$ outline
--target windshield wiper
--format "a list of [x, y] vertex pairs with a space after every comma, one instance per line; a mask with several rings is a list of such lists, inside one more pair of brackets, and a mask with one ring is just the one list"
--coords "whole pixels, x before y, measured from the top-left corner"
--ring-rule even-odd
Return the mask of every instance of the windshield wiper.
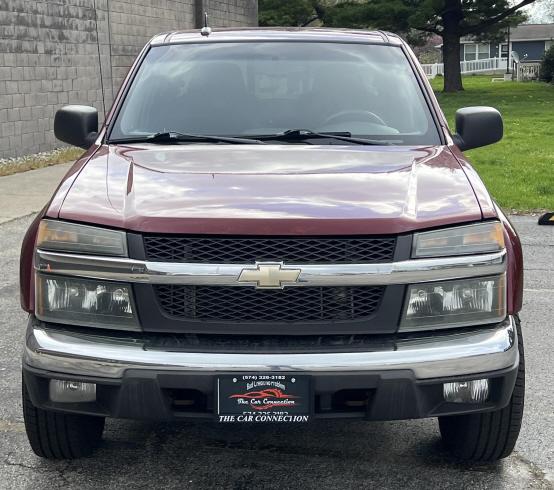
[[267, 144], [258, 139], [243, 138], [222, 136], [195, 134], [191, 134], [172, 131], [165, 131], [149, 135], [137, 137], [133, 137], [117, 139], [113, 139], [108, 142], [113, 143], [168, 143], [191, 142], [221, 142], [235, 144]]
[[265, 141], [303, 141], [311, 139], [331, 139], [349, 142], [362, 145], [389, 145], [391, 144], [390, 140], [377, 140], [353, 137], [350, 132], [318, 132], [306, 129], [292, 129], [283, 132], [271, 135], [265, 135], [255, 136], [258, 140]]

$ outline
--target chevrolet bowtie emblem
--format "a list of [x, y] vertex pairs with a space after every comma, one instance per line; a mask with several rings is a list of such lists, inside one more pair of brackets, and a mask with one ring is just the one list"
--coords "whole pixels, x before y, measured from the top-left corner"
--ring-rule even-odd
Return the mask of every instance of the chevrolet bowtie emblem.
[[284, 268], [283, 263], [256, 263], [256, 267], [243, 269], [238, 279], [239, 283], [249, 283], [254, 284], [256, 288], [275, 289], [282, 289], [288, 282], [288, 284], [297, 282], [301, 271], [300, 269], [292, 269]]

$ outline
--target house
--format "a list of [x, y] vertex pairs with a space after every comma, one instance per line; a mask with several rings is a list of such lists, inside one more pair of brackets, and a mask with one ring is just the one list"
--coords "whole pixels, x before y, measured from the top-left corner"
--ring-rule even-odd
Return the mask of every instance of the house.
[[465, 37], [461, 39], [460, 57], [462, 61], [470, 61], [493, 58], [507, 58], [508, 54], [513, 51], [517, 52], [521, 60], [530, 61], [540, 61], [548, 48], [554, 44], [554, 24], [522, 24], [518, 26], [510, 29], [508, 47], [508, 32], [502, 42], [494, 42], [478, 41], [471, 37]]

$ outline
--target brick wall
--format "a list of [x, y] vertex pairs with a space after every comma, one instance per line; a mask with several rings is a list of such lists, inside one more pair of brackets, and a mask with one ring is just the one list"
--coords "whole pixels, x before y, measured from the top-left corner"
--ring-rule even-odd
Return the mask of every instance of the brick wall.
[[62, 145], [54, 137], [52, 128], [55, 111], [64, 104], [78, 103], [96, 106], [103, 118], [105, 104], [109, 107], [133, 59], [149, 38], [159, 32], [176, 29], [196, 28], [201, 11], [210, 11], [210, 24], [214, 26], [245, 26], [257, 24], [257, 0], [0, 0], [0, 158], [12, 157], [49, 150]]

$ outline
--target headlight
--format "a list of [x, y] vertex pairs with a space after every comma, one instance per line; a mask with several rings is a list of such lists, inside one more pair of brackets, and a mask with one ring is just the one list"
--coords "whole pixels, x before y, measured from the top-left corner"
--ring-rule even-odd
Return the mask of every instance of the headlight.
[[503, 228], [500, 222], [485, 222], [472, 225], [451, 228], [415, 234], [414, 239], [412, 255], [415, 258], [449, 256], [494, 252], [502, 250], [505, 248], [504, 239]]
[[501, 322], [506, 316], [506, 306], [505, 275], [487, 278], [476, 278], [436, 283], [428, 283], [412, 285], [408, 288], [407, 299], [399, 331], [411, 331], [468, 326]]
[[38, 231], [36, 247], [45, 250], [104, 255], [115, 256], [127, 256], [127, 246], [126, 235], [124, 232], [54, 220], [41, 220]]
[[45, 321], [75, 325], [128, 330], [140, 330], [136, 317], [131, 288], [124, 284], [83, 279], [68, 278], [60, 276], [41, 274], [36, 275], [36, 309], [35, 313], [38, 318]]

